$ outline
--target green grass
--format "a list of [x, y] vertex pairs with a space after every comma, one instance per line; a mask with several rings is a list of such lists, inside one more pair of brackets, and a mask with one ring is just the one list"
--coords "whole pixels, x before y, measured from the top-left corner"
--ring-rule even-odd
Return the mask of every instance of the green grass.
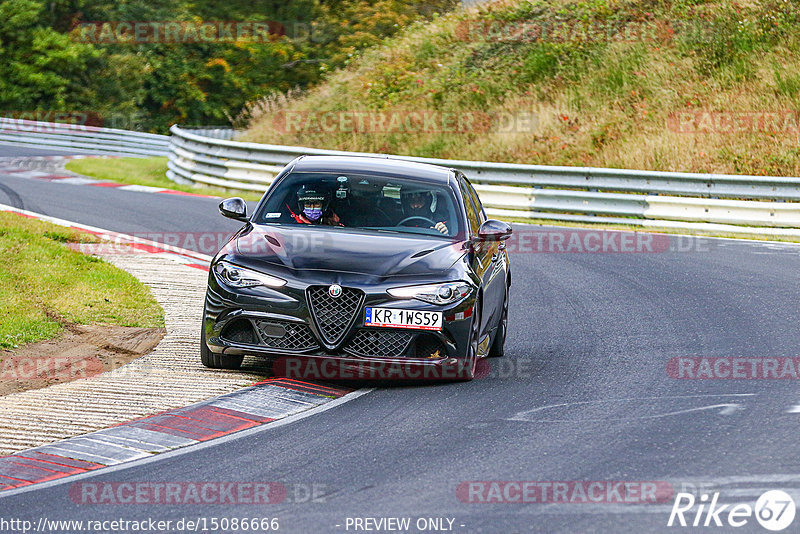
[[92, 158], [76, 159], [67, 163], [65, 168], [70, 171], [94, 178], [121, 183], [159, 187], [198, 194], [226, 197], [233, 196], [239, 196], [247, 200], [259, 200], [262, 195], [254, 192], [234, 192], [219, 188], [178, 184], [166, 177], [167, 165], [167, 157], [129, 158]]
[[131, 275], [96, 257], [82, 254], [68, 248], [66, 244], [73, 242], [93, 242], [97, 240], [93, 235], [7, 212], [0, 212], [0, 254], [4, 258], [0, 265], [0, 348], [9, 348], [54, 337], [69, 323], [81, 324], [100, 323], [137, 327], [164, 327], [163, 311], [153, 297], [148, 288]]
[[[755, 130], [682, 132], [672, 122], [687, 113], [737, 113], [746, 120], [748, 114], [800, 110], [800, 0], [658, 0], [502, 0], [469, 10], [457, 10], [425, 24], [413, 24], [382, 44], [353, 57], [349, 65], [306, 93], [254, 103], [244, 141], [447, 158], [538, 164], [787, 176], [800, 176], [800, 154], [797, 127], [786, 126], [775, 133], [768, 127]], [[481, 112], [492, 118], [525, 111], [537, 116], [537, 127], [508, 132], [476, 128], [472, 131], [355, 131], [343, 128], [287, 130], [280, 119], [288, 112], [311, 113], [365, 111], [388, 114], [409, 111], [450, 113]], [[545, 36], [513, 38], [514, 32], [480, 32], [483, 23], [498, 27], [542, 29]], [[609, 37], [605, 31], [580, 32], [584, 28], [627, 28], [633, 32]]]

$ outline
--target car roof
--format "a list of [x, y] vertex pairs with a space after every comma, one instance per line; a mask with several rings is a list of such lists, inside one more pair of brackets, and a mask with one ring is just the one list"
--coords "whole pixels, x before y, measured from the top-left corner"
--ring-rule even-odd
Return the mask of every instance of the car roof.
[[409, 178], [444, 184], [448, 183], [453, 170], [442, 166], [406, 161], [389, 157], [371, 156], [302, 156], [295, 161], [293, 172], [316, 172], [369, 173], [402, 178]]

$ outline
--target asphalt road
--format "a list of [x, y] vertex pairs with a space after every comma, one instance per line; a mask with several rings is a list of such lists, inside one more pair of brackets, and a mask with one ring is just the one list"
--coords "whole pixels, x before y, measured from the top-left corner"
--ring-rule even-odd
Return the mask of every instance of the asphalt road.
[[[237, 230], [242, 224], [222, 217], [218, 211], [219, 199], [210, 198], [116, 190], [112, 188], [65, 184], [6, 175], [0, 175], [0, 203], [35, 212], [113, 231], [134, 234], [154, 233], [158, 235], [177, 234], [181, 245], [194, 250], [193, 242], [182, 239], [186, 233], [218, 232], [231, 233]], [[256, 203], [251, 201], [250, 208], [254, 208]]]
[[[513, 253], [513, 283], [506, 357], [492, 361], [487, 376], [468, 383], [415, 386], [383, 386], [350, 402], [295, 422], [160, 456], [156, 460], [90, 476], [81, 482], [173, 482], [206, 481], [282, 482], [290, 496], [280, 504], [172, 505], [77, 505], [68, 494], [72, 481], [0, 498], [4, 518], [93, 520], [263, 517], [278, 518], [283, 532], [354, 532], [353, 518], [409, 517], [413, 527], [418, 518], [451, 518], [453, 532], [667, 532], [673, 530], [765, 532], [752, 516], [744, 527], [667, 527], [673, 498], [661, 504], [579, 503], [474, 503], [455, 490], [466, 481], [628, 481], [657, 481], [677, 491], [703, 488], [727, 503], [752, 502], [767, 489], [785, 489], [800, 504], [800, 459], [797, 450], [800, 413], [790, 413], [800, 401], [796, 380], [682, 380], [668, 377], [667, 362], [674, 357], [799, 357], [800, 248], [794, 246], [683, 238], [679, 246], [690, 250], [635, 253]], [[227, 231], [236, 227], [217, 214], [214, 200], [55, 184], [0, 176], [0, 203], [21, 203], [24, 208], [118, 231]], [[310, 487], [318, 493], [316, 500], [307, 498]], [[799, 531], [800, 517], [788, 531]], [[697, 506], [685, 518], [693, 521]]]
[[0, 157], [13, 157], [36, 156], [67, 155], [80, 154], [83, 152], [75, 151], [63, 151], [12, 145], [0, 143]]

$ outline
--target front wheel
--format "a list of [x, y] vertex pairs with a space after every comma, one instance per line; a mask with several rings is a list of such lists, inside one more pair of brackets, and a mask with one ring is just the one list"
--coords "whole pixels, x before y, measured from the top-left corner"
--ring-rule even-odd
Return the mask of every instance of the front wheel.
[[463, 381], [471, 381], [475, 377], [478, 359], [478, 350], [480, 334], [481, 306], [479, 298], [474, 304], [474, 308], [471, 326], [470, 326], [468, 346], [464, 361], [459, 367], [459, 379]]
[[504, 347], [507, 331], [509, 300], [509, 289], [506, 285], [505, 295], [502, 314], [499, 322], [497, 328], [494, 341], [489, 351], [488, 357], [500, 357], [504, 356]]
[[201, 363], [206, 367], [214, 369], [223, 369], [234, 370], [239, 369], [243, 361], [243, 356], [237, 356], [213, 353], [208, 347], [205, 341], [203, 334], [201, 330], [200, 343], [200, 347]]

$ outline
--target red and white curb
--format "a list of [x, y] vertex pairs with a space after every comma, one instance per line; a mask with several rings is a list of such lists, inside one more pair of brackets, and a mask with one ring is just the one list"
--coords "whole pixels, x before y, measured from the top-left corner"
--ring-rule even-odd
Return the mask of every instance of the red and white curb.
[[183, 408], [171, 410], [91, 433], [24, 451], [0, 458], [0, 492], [55, 480], [153, 456], [263, 425], [304, 412], [354, 393], [354, 398], [366, 392], [275, 377], [246, 388]]
[[[21, 167], [12, 161], [4, 164], [0, 159], [0, 173], [22, 178], [39, 180], [62, 184], [77, 185], [112, 188], [125, 191], [168, 194], [216, 199], [221, 197], [181, 191], [165, 188], [132, 184], [128, 185], [110, 181], [95, 180], [69, 171], [57, 172], [51, 172]], [[8, 158], [17, 161], [23, 159], [35, 162], [41, 162], [58, 163], [88, 157], [86, 156], [40, 156], [25, 158]]]

